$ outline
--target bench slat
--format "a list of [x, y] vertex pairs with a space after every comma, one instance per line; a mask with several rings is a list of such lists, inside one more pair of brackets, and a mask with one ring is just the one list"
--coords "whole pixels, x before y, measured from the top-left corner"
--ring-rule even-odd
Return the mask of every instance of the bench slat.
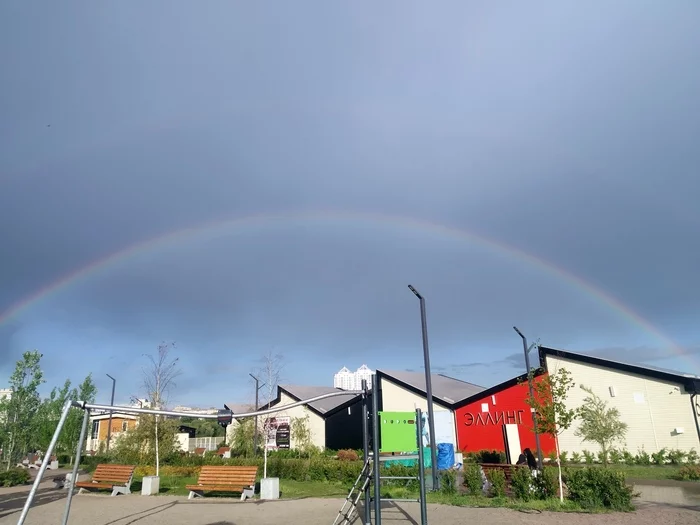
[[248, 486], [220, 485], [187, 485], [185, 489], [192, 491], [208, 491], [231, 492], [240, 492], [250, 487]]

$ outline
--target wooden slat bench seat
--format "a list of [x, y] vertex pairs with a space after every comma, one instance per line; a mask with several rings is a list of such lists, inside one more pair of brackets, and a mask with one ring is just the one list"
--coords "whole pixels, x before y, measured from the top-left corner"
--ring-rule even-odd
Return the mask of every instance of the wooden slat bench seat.
[[76, 482], [75, 487], [80, 489], [79, 494], [84, 490], [112, 490], [112, 496], [119, 494], [131, 494], [130, 488], [133, 478], [135, 466], [131, 465], [103, 464], [98, 464], [91, 480], [83, 482]]
[[190, 491], [188, 499], [192, 499], [197, 496], [202, 497], [204, 492], [240, 492], [242, 502], [247, 498], [252, 498], [254, 494], [256, 477], [258, 468], [255, 466], [203, 466], [200, 472], [197, 484], [193, 485], [187, 485], [186, 489]]

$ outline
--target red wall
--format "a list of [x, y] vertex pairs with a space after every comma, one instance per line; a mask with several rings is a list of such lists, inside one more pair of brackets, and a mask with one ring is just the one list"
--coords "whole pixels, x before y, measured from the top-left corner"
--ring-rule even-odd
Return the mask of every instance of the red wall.
[[[503, 433], [503, 425], [513, 423], [518, 424], [521, 451], [528, 447], [535, 453], [536, 449], [532, 417], [529, 406], [525, 402], [528, 392], [528, 387], [525, 383], [515, 385], [464, 406], [456, 410], [455, 415], [457, 430], [458, 449], [464, 452], [473, 452], [486, 449], [490, 450], [505, 451], [505, 445]], [[548, 435], [540, 435], [540, 442], [544, 456], [555, 450], [554, 438]], [[488, 403], [488, 412], [482, 412], [482, 403]], [[538, 381], [543, 375], [534, 379]]]

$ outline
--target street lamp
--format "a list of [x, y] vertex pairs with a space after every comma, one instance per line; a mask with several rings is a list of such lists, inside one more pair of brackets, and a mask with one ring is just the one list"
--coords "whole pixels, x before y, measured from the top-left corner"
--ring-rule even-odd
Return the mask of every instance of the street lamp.
[[[259, 385], [259, 379], [251, 373], [248, 374], [254, 379], [256, 388], [255, 391], [255, 410], [257, 413], [259, 406], [259, 389], [263, 387], [266, 384]], [[256, 415], [254, 419], [255, 428], [254, 431], [254, 455], [257, 455], [258, 445], [258, 416]]]
[[[425, 305], [425, 298], [411, 285], [407, 286], [415, 296], [419, 299], [420, 307], [424, 361], [428, 418], [429, 433], [431, 460], [432, 474], [432, 486], [433, 490], [437, 490], [439, 486], [437, 466], [437, 458], [435, 438], [435, 426], [433, 410], [433, 401], [431, 375], [427, 327], [427, 323]], [[418, 446], [422, 446], [422, 441]]]
[[[518, 328], [514, 326], [514, 330], [519, 334], [523, 341], [523, 346], [528, 377], [528, 385], [530, 398], [534, 400], [532, 377], [530, 373], [531, 369], [529, 357], [529, 352], [535, 345], [535, 343], [528, 347], [527, 340], [526, 338]], [[535, 411], [531, 408], [536, 445], [538, 460], [541, 469], [543, 465], [543, 460], [542, 453], [537, 425], [537, 420]]]
[[[111, 437], [112, 421], [113, 411], [110, 411], [109, 415], [108, 424], [107, 434], [106, 451], [109, 451]], [[114, 406], [114, 399], [115, 393], [116, 379], [110, 375], [106, 374], [112, 381], [112, 386], [110, 406]]]

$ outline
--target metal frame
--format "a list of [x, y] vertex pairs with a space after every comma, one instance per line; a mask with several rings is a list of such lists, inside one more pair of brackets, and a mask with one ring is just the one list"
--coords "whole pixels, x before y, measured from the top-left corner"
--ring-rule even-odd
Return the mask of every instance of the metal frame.
[[[132, 414], [144, 414], [180, 417], [195, 417], [199, 419], [218, 419], [220, 414], [195, 414], [184, 412], [127, 407], [119, 407], [112, 405], [93, 404], [82, 401], [67, 401], [62, 410], [58, 424], [46, 451], [39, 470], [23, 508], [18, 521], [18, 525], [23, 525], [30, 509], [49, 463], [50, 458], [55, 448], [59, 437], [71, 408], [78, 408], [84, 410], [83, 421], [79, 441], [76, 447], [76, 455], [71, 478], [68, 483], [68, 494], [62, 524], [67, 525], [70, 512], [71, 504], [83, 447], [87, 430], [90, 412], [94, 410]], [[258, 411], [235, 414], [231, 413], [231, 419], [236, 419], [266, 415], [282, 411], [313, 402], [332, 397], [352, 395], [366, 395], [366, 391], [349, 391], [333, 392], [279, 407]]]
[[[369, 410], [366, 389], [363, 397], [363, 449], [365, 453], [365, 460], [368, 464], [370, 460], [370, 442], [371, 440], [372, 471], [370, 475], [374, 490], [374, 494], [371, 498], [369, 483], [366, 485], [364, 503], [364, 517], [365, 525], [371, 525], [370, 501], [374, 502], [374, 525], [381, 525], [381, 500], [394, 502], [409, 501], [415, 502], [415, 499], [394, 499], [381, 497], [381, 479], [417, 479], [413, 476], [381, 476], [380, 467], [382, 460], [379, 454], [380, 445], [378, 394], [378, 387], [379, 381], [375, 373], [372, 377], [372, 399], [371, 420], [368, 416]], [[390, 456], [385, 459], [390, 460], [399, 458], [406, 459], [418, 459], [419, 501], [421, 516], [421, 525], [428, 525], [426, 494], [426, 481], [424, 459], [424, 452], [422, 444], [422, 411], [418, 408], [416, 412], [416, 440], [418, 448], [418, 455]], [[364, 432], [370, 422], [371, 424], [371, 432]]]

